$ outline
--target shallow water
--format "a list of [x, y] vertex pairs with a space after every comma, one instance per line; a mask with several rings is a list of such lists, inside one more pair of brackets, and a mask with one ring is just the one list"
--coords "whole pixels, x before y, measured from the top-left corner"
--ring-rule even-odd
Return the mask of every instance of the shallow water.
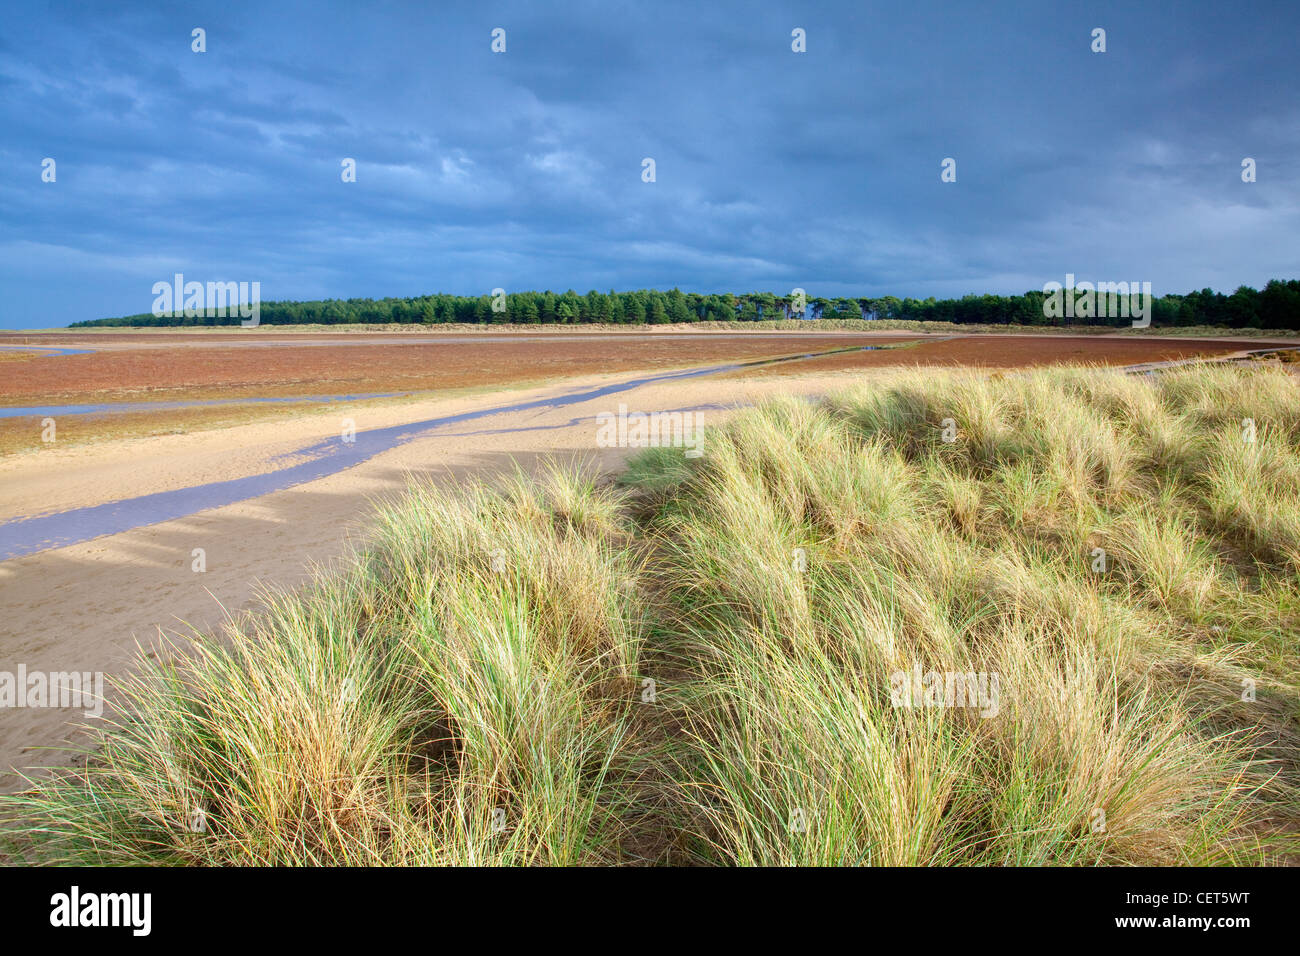
[[72, 355], [91, 354], [97, 350], [85, 348], [62, 348], [19, 345], [0, 345], [0, 351], [37, 352], [52, 356], [59, 355]]
[[253, 403], [339, 402], [378, 398], [395, 397], [404, 393], [366, 393], [347, 395], [277, 397], [257, 397], [203, 400], [186, 400], [158, 402], [80, 404], [47, 406], [22, 406], [0, 407], [0, 419], [33, 416], [85, 415], [174, 410], [183, 408], [234, 405]]
[[[184, 517], [202, 511], [254, 498], [333, 475], [444, 426], [467, 422], [499, 414], [568, 406], [630, 390], [646, 384], [697, 377], [815, 356], [810, 355], [781, 359], [728, 364], [652, 375], [598, 387], [573, 390], [551, 397], [498, 406], [397, 425], [357, 432], [352, 442], [333, 437], [279, 457], [308, 460], [267, 472], [55, 513], [16, 519], [0, 524], [0, 561]], [[870, 346], [814, 354], [874, 349]], [[528, 431], [527, 425], [499, 432]]]

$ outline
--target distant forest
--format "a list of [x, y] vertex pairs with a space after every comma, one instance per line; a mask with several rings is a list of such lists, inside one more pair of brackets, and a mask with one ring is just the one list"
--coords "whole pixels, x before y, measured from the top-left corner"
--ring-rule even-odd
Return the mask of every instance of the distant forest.
[[[886, 319], [981, 324], [1130, 326], [1129, 317], [1046, 318], [1043, 305], [1046, 294], [1034, 290], [1018, 296], [970, 295], [957, 299], [808, 297], [803, 316], [792, 311], [792, 298], [769, 293], [731, 294], [695, 294], [673, 289], [624, 292], [520, 292], [504, 295], [504, 311], [493, 311], [494, 297], [438, 294], [407, 298], [264, 302], [260, 306], [260, 322], [272, 325], [373, 323], [422, 324], [561, 323], [659, 324], [704, 321], [750, 321], [798, 318]], [[1217, 326], [1239, 328], [1300, 329], [1300, 280], [1271, 280], [1262, 291], [1243, 286], [1229, 296], [1207, 289], [1183, 295], [1152, 297], [1152, 326]], [[136, 326], [142, 327], [239, 325], [238, 314], [224, 317], [145, 314], [72, 323], [71, 327]]]

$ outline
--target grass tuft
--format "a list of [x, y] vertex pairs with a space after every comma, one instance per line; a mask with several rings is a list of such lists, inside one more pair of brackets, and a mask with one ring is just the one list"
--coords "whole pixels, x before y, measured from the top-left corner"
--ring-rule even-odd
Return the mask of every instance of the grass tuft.
[[616, 489], [557, 466], [495, 486], [417, 487], [380, 513], [375, 545], [298, 595], [268, 594], [265, 608], [129, 677], [118, 690], [123, 718], [98, 736], [86, 768], [41, 777], [3, 806], [23, 859], [45, 863], [326, 865], [351, 864], [1053, 865], [1293, 863], [1300, 848], [1300, 583], [1300, 408], [1294, 379], [1277, 367], [1201, 366], [1147, 378], [1082, 367], [1001, 375], [949, 370], [895, 371], [816, 404], [780, 399], [738, 416], [709, 436], [704, 458], [656, 448], [635, 457]]

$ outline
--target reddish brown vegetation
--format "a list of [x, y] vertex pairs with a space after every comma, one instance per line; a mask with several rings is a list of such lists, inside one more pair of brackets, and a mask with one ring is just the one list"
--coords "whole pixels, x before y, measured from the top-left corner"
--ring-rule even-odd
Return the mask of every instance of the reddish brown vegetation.
[[108, 345], [105, 350], [83, 355], [43, 355], [7, 363], [0, 384], [0, 404], [48, 404], [76, 401], [140, 401], [187, 398], [274, 397], [344, 393], [429, 391], [515, 384], [554, 378], [751, 360], [912, 338], [844, 335], [791, 336], [778, 334], [665, 336], [649, 335], [534, 337], [446, 336], [398, 343], [358, 334], [262, 336], [235, 345], [229, 337], [183, 333], [122, 336], [102, 332], [103, 340], [78, 335], [76, 342], [33, 335], [8, 337], [15, 344], [70, 346], [83, 342]]
[[1128, 365], [1233, 353], [1248, 347], [1238, 343], [1208, 340], [1185, 340], [1016, 335], [988, 335], [921, 341], [909, 347], [876, 351], [858, 351], [771, 366], [763, 373], [788, 375], [827, 372], [848, 369], [908, 365], [971, 366], [989, 368], [1014, 368], [1061, 364]]

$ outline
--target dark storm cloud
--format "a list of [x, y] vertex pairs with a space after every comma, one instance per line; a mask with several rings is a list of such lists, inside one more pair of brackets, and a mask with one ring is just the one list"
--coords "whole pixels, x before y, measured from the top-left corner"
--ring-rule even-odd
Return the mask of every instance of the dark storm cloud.
[[[1295, 4], [1131, 3], [819, 4], [529, 4], [194, 4], [157, 10], [151, 5], [27, 4], [8, 12], [0, 39], [0, 280], [5, 292], [0, 324], [23, 328], [149, 310], [152, 283], [183, 271], [189, 278], [261, 281], [263, 299], [485, 292], [489, 289], [673, 287], [702, 291], [806, 288], [815, 294], [938, 295], [1024, 291], [1073, 272], [1103, 279], [1152, 281], [1157, 292], [1252, 284], [1297, 273], [1300, 194]], [[958, 183], [939, 182], [940, 160], [957, 158]], [[341, 158], [357, 159], [358, 183], [340, 183]], [[1259, 161], [1259, 182], [1240, 182], [1242, 157]], [[206, 28], [208, 53], [190, 52], [190, 29]], [[489, 32], [505, 27], [509, 51], [492, 55]], [[44, 156], [57, 159], [58, 183], [39, 181]], [[792, 28], [807, 29], [808, 53], [790, 52]], [[1106, 28], [1108, 52], [1090, 52], [1090, 30]], [[641, 182], [641, 159], [656, 159], [658, 182]]]

